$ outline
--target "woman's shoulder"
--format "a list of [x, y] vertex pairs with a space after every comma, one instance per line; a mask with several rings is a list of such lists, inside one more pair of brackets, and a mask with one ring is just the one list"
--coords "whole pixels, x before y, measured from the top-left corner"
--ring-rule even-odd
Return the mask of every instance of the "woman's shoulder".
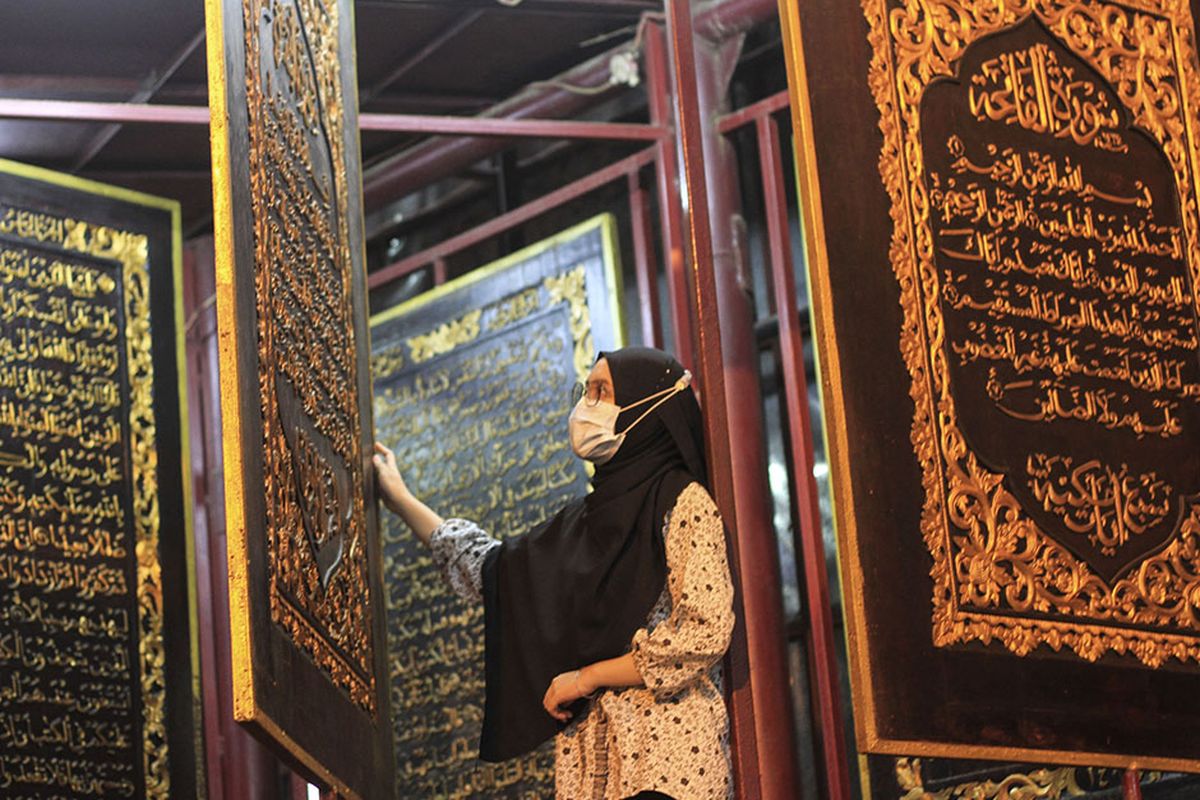
[[677, 496], [675, 503], [675, 514], [685, 510], [695, 516], [720, 516], [716, 504], [706, 487], [700, 482], [689, 476], [689, 480]]

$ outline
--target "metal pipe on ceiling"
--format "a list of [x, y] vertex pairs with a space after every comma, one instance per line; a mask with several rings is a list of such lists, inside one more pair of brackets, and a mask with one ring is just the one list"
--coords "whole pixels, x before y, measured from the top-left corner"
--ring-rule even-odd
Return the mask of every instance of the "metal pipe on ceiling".
[[[382, 161], [364, 172], [364, 206], [369, 213], [494, 154], [508, 145], [502, 142], [472, 137], [440, 137], [424, 141]], [[532, 85], [511, 98], [482, 113], [479, 117], [521, 119], [532, 118], [555, 119], [576, 115], [613, 95], [617, 87], [594, 93], [573, 92], [563, 86], [601, 87], [609, 81], [611, 57], [629, 51], [630, 43], [623, 43], [557, 76], [554, 80]], [[776, 0], [718, 0], [697, 11], [696, 30], [709, 39], [717, 40], [743, 32], [774, 17], [777, 13]]]
[[[505, 148], [505, 143], [472, 136], [431, 138], [388, 158], [365, 171], [363, 180], [365, 208], [368, 212], [423, 188]], [[553, 84], [534, 85], [482, 113], [481, 118], [527, 119], [531, 118], [554, 119], [575, 115], [609, 97], [616, 91], [616, 86], [594, 93], [572, 92], [562, 86], [602, 87], [609, 83], [610, 59], [628, 50], [628, 44], [623, 44], [555, 77]]]
[[697, 9], [694, 16], [694, 31], [698, 35], [713, 42], [719, 42], [749, 30], [772, 19], [776, 19], [778, 14], [777, 0], [715, 0]]

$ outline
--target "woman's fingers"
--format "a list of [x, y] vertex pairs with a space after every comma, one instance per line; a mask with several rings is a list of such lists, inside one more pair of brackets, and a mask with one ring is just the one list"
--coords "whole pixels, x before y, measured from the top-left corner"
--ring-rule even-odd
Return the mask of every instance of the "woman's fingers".
[[570, 702], [577, 698], [571, 696], [569, 692], [564, 692], [560, 690], [562, 674], [553, 679], [543, 698], [543, 706], [548, 713], [557, 720], [565, 722], [573, 716], [569, 710], [561, 708], [562, 704]]
[[394, 452], [380, 442], [376, 441], [374, 446], [375, 454], [372, 459], [377, 466], [389, 468], [398, 472], [398, 465], [397, 465]]
[[558, 707], [558, 701], [555, 695], [553, 682], [543, 698], [543, 706], [547, 713], [559, 721], [563, 721], [563, 713]]
[[395, 461], [395, 453], [380, 442], [376, 441], [374, 445], [374, 449], [377, 457], [381, 457], [384, 461], [390, 465], [394, 465]]
[[374, 453], [372, 460], [378, 479], [383, 501], [386, 507], [394, 512], [401, 513], [403, 504], [408, 492], [407, 486], [399, 472], [394, 452], [377, 440], [374, 445]]

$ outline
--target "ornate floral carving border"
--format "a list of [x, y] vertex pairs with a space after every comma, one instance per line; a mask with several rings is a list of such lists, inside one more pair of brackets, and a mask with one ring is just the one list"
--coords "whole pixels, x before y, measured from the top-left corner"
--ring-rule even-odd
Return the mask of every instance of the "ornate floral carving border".
[[1195, 111], [1200, 105], [1194, 33], [1187, 3], [1180, 0], [977, 0], [862, 0], [873, 53], [868, 79], [879, 113], [884, 142], [878, 167], [891, 201], [892, 234], [890, 260], [900, 287], [903, 318], [900, 347], [912, 381], [910, 391], [916, 409], [910, 438], [921, 467], [925, 494], [921, 528], [933, 561], [933, 640], [936, 646], [997, 641], [1019, 656], [1040, 647], [1065, 648], [1092, 662], [1108, 652], [1131, 654], [1153, 668], [1170, 659], [1200, 662], [1200, 510], [1193, 506], [1173, 540], [1118, 579], [1107, 583], [1084, 562], [1039, 529], [1004, 486], [1002, 476], [981, 465], [959, 428], [943, 343], [944, 331], [923, 163], [919, 112], [923, 91], [936, 78], [950, 75], [970, 43], [1036, 16], [1053, 35], [1110, 83], [1136, 122], [1164, 150], [1173, 171], [1180, 201], [1193, 294], [1200, 283], [1200, 226], [1192, 166], [1197, 160]]
[[[263, 419], [271, 617], [360, 707], [375, 714], [372, 620], [369, 589], [361, 443], [361, 419], [353, 387], [358, 385], [352, 300], [351, 206], [346, 171], [338, 7], [333, 0], [244, 0], [246, 90], [255, 249], [255, 284], [259, 355], [259, 396]], [[340, 553], [330, 567], [306, 540], [307, 516], [324, 521], [317, 550], [341, 536]], [[350, 485], [340, 486], [330, 462], [343, 463]], [[314, 435], [296, 427], [303, 418], [311, 421]], [[280, 395], [293, 399], [293, 409], [281, 408]], [[270, 40], [261, 34], [269, 23]], [[318, 434], [325, 448], [312, 442]]]

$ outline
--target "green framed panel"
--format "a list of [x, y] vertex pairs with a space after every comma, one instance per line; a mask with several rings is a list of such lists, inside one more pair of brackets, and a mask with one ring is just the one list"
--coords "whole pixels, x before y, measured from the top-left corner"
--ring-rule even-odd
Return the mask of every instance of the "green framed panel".
[[[587, 490], [588, 471], [572, 453], [566, 433], [570, 386], [588, 373], [596, 351], [623, 345], [615, 220], [606, 213], [372, 317], [372, 365], [377, 436], [392, 446], [412, 491], [444, 516], [474, 519], [495, 536], [506, 537], [529, 529]], [[396, 797], [543, 796], [553, 794], [553, 753], [550, 747], [503, 764], [486, 764], [477, 759], [483, 704], [483, 607], [464, 604], [444, 586], [427, 553], [398, 518], [390, 514], [382, 524], [397, 770]]]

